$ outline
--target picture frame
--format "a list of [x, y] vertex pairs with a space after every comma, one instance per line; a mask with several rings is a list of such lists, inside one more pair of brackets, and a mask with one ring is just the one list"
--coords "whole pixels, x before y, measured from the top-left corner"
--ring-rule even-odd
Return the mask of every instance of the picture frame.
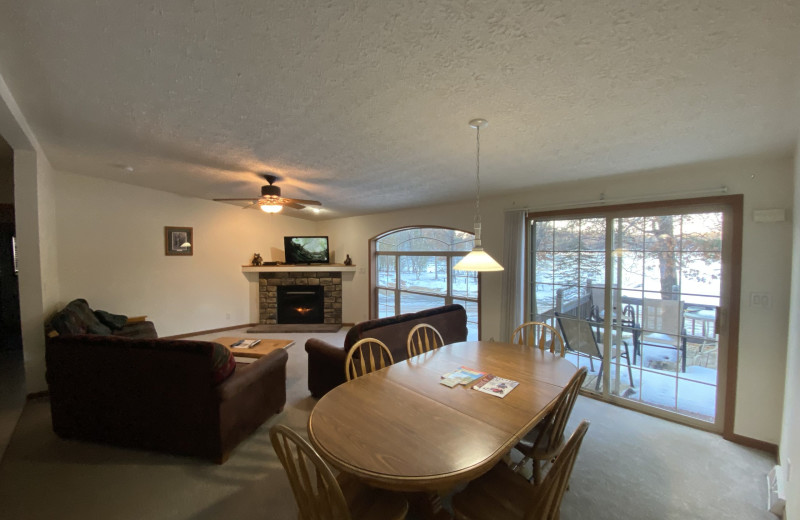
[[175, 227], [165, 226], [165, 254], [168, 256], [192, 256], [194, 247], [193, 232], [193, 227]]

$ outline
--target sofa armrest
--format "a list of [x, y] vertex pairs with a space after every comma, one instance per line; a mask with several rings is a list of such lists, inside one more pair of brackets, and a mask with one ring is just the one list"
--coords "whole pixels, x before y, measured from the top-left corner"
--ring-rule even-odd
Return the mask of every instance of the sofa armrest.
[[288, 356], [287, 350], [279, 349], [243, 367], [238, 366], [233, 375], [216, 387], [219, 404], [219, 426], [220, 450], [216, 455], [217, 462], [222, 463], [227, 459], [232, 449], [259, 427], [271, 416], [282, 411], [286, 401], [286, 367]]
[[288, 359], [288, 354], [286, 350], [282, 349], [278, 349], [263, 357], [258, 359], [252, 363], [245, 365], [243, 368], [237, 367], [233, 375], [218, 385], [217, 390], [220, 401], [224, 401], [231, 398], [258, 383], [265, 377], [273, 377], [280, 380], [285, 390], [285, 369]]
[[347, 353], [343, 347], [338, 347], [319, 339], [309, 338], [304, 346], [308, 356], [308, 387], [313, 397], [319, 398], [336, 386], [345, 382], [344, 365]]

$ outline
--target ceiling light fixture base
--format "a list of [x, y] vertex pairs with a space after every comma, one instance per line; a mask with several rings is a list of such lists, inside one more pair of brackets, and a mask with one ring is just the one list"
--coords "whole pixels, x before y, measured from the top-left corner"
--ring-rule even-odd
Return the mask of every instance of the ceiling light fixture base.
[[477, 119], [474, 119], [469, 122], [469, 126], [476, 129], [483, 128], [484, 128], [488, 125], [488, 121], [484, 119], [480, 118], [475, 118]]

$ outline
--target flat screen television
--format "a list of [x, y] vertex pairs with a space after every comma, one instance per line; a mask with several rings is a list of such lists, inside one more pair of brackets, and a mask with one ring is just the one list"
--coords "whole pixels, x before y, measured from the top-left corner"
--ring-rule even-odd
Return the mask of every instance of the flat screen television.
[[285, 262], [288, 264], [325, 264], [329, 263], [328, 236], [289, 236], [284, 238], [285, 254]]

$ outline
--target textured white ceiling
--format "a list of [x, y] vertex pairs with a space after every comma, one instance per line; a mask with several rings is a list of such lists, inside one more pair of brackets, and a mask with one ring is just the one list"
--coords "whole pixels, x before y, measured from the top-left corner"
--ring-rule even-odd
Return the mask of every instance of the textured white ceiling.
[[482, 196], [547, 183], [737, 156], [792, 153], [800, 125], [797, 76], [800, 71], [800, 4], [797, 0], [557, 1], [285, 1], [241, 0], [64, 2], [59, 0], [4, 1], [0, 18], [0, 71], [55, 168], [208, 199], [256, 196], [263, 181], [255, 172], [270, 171], [282, 176], [283, 196], [321, 200], [329, 216], [351, 215], [446, 201], [467, 200], [474, 196], [475, 133], [466, 123], [476, 116], [490, 120], [481, 136]]

